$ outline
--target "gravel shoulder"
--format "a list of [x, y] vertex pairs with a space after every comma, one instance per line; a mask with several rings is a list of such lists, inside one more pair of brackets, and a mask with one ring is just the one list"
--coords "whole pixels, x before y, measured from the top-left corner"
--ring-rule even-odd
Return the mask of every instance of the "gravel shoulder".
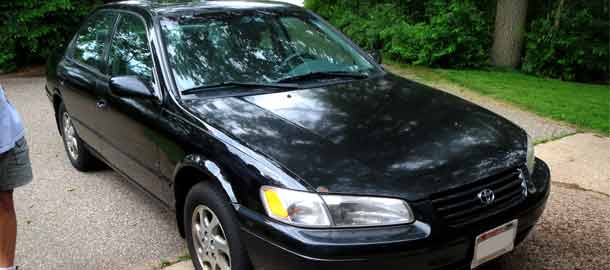
[[608, 222], [610, 201], [608, 196], [597, 193], [564, 187], [553, 184], [552, 192], [545, 212], [538, 225], [522, 245], [518, 246], [514, 252], [494, 263], [481, 269], [483, 270], [539, 270], [610, 269], [610, 229]]

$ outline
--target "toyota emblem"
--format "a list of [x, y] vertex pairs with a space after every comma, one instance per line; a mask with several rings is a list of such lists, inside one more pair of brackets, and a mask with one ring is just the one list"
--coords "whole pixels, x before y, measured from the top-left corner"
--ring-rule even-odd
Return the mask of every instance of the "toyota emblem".
[[488, 189], [485, 189], [480, 192], [477, 195], [479, 199], [484, 205], [488, 205], [492, 204], [495, 200], [495, 194], [492, 190]]

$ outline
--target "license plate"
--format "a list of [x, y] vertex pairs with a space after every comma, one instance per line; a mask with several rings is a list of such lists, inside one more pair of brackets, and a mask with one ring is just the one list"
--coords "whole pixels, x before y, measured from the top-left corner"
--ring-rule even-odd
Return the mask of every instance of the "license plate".
[[471, 270], [483, 264], [501, 256], [513, 250], [518, 226], [518, 220], [513, 220], [513, 221], [481, 234], [476, 237], [473, 260], [471, 264]]

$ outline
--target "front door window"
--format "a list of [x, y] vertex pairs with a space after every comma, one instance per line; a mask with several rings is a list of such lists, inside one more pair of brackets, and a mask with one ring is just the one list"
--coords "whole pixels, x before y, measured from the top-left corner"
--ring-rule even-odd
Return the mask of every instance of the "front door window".
[[145, 25], [141, 18], [131, 14], [125, 14], [120, 17], [117, 28], [111, 43], [109, 58], [110, 72], [110, 76], [136, 76], [144, 82], [153, 83], [152, 64], [152, 59], [150, 50], [148, 44], [146, 29]]

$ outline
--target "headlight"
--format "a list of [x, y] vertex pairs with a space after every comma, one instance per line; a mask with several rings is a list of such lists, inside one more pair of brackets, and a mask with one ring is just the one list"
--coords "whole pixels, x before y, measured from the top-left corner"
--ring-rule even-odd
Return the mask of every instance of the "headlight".
[[261, 197], [268, 216], [272, 218], [292, 225], [308, 227], [342, 227], [375, 226], [405, 224], [414, 222], [414, 217], [408, 204], [404, 200], [385, 198], [335, 195], [321, 195], [313, 193], [288, 190], [274, 187], [264, 186], [261, 190]]
[[530, 175], [534, 173], [533, 172], [535, 164], [535, 155], [533, 139], [528, 135], [527, 138], [527, 154], [526, 165], [528, 169]]
[[326, 203], [330, 212], [332, 220], [336, 226], [365, 226], [388, 225], [411, 223], [415, 220], [407, 203], [398, 199], [394, 199], [370, 197], [343, 196], [335, 195], [323, 195], [322, 197]]
[[331, 225], [330, 218], [323, 201], [318, 194], [282, 189], [273, 187], [263, 186], [261, 189], [261, 197], [268, 216], [277, 220], [290, 224], [302, 226], [321, 227], [326, 227]]

